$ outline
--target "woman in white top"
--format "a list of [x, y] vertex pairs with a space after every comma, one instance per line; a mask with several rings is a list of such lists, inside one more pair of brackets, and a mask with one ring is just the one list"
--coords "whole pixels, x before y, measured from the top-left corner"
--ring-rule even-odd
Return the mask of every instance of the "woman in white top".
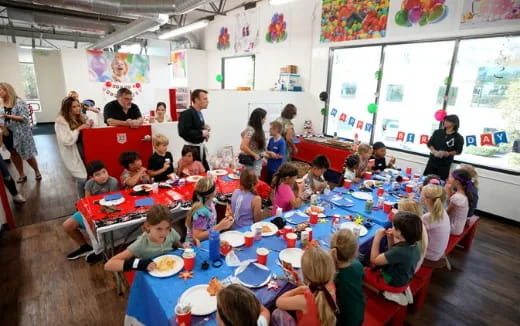
[[85, 196], [84, 187], [87, 176], [86, 169], [82, 157], [82, 140], [80, 130], [91, 127], [92, 121], [87, 122], [86, 118], [82, 115], [80, 102], [71, 97], [67, 97], [62, 102], [60, 113], [55, 121], [55, 129], [59, 151], [66, 167], [76, 180], [78, 192], [81, 198]]
[[169, 121], [166, 116], [166, 104], [163, 102], [158, 102], [156, 108], [155, 113], [155, 117], [150, 117], [150, 123], [162, 123], [167, 122]]

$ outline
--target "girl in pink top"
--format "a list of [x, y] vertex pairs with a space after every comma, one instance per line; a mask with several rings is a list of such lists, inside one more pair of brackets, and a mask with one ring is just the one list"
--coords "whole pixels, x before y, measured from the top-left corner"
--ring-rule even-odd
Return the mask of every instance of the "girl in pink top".
[[281, 207], [284, 212], [300, 207], [302, 203], [300, 196], [302, 185], [298, 185], [296, 193], [293, 191], [298, 173], [297, 167], [290, 163], [283, 163], [273, 177], [272, 183], [273, 193], [273, 200], [272, 215], [276, 215], [276, 208]]
[[473, 199], [472, 195], [474, 186], [473, 184], [471, 175], [464, 169], [456, 169], [451, 174], [445, 186], [445, 189], [447, 193], [448, 201], [448, 205], [447, 212], [450, 218], [451, 234], [455, 235], [459, 235], [463, 232], [467, 219], [469, 209]]
[[426, 205], [428, 212], [422, 216], [422, 219], [427, 231], [428, 237], [428, 244], [423, 265], [429, 267], [442, 267], [443, 263], [439, 265], [435, 264], [445, 257], [444, 253], [448, 244], [450, 233], [450, 225], [449, 218], [444, 208], [445, 196], [446, 196], [443, 188], [440, 185], [431, 184], [424, 186], [421, 192], [421, 202]]
[[194, 154], [195, 149], [185, 146], [182, 150], [182, 157], [178, 163], [177, 173], [179, 176], [183, 176], [198, 175], [206, 172], [204, 167], [200, 161], [193, 160], [195, 156], [196, 158], [195, 152]]
[[333, 282], [335, 273], [335, 266], [331, 256], [319, 247], [311, 247], [305, 251], [302, 257], [302, 272], [305, 285], [302, 285], [281, 295], [276, 301], [276, 305], [278, 309], [273, 312], [272, 321], [272, 325], [280, 325], [280, 319], [287, 325], [287, 310], [296, 311], [297, 320], [295, 325], [302, 326], [335, 326], [339, 312], [336, 302], [335, 287]]

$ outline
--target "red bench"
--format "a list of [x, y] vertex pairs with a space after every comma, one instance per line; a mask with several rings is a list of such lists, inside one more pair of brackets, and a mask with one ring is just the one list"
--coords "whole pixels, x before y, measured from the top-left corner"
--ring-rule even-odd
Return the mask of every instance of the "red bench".
[[479, 217], [474, 214], [469, 220], [464, 228], [463, 232], [459, 235], [451, 235], [449, 239], [448, 245], [445, 251], [446, 256], [458, 245], [462, 246], [465, 250], [469, 250], [472, 244], [473, 239], [475, 234], [479, 219]]
[[388, 325], [397, 326], [403, 325], [406, 315], [406, 307], [397, 304], [387, 300], [379, 294], [367, 289], [365, 293], [366, 300], [363, 326], [368, 326]]
[[410, 288], [414, 298], [414, 303], [410, 307], [410, 312], [416, 312], [420, 310], [426, 299], [427, 293], [432, 277], [433, 269], [428, 267], [421, 267], [416, 273], [410, 283]]

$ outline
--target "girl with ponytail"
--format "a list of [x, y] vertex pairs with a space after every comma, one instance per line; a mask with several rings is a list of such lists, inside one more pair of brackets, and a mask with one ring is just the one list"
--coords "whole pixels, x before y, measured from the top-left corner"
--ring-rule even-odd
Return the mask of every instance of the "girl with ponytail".
[[457, 169], [452, 172], [449, 177], [445, 187], [448, 199], [448, 205], [447, 212], [450, 218], [451, 234], [455, 235], [459, 235], [463, 232], [467, 219], [469, 209], [472, 204], [473, 198], [474, 185], [472, 181], [472, 177], [467, 170], [461, 169]]
[[335, 267], [334, 262], [331, 256], [321, 248], [317, 247], [311, 247], [305, 251], [302, 257], [302, 272], [305, 285], [300, 286], [281, 295], [276, 301], [276, 305], [278, 309], [273, 312], [273, 325], [279, 325], [277, 321], [280, 317], [286, 318], [286, 310], [296, 311], [297, 322], [296, 325], [313, 326], [336, 326], [339, 312], [336, 301], [334, 281]]
[[283, 163], [273, 177], [272, 184], [271, 184], [273, 191], [273, 200], [272, 215], [276, 215], [276, 208], [281, 207], [284, 212], [300, 207], [302, 203], [300, 196], [302, 192], [303, 184], [296, 186], [296, 180], [298, 173], [297, 167], [290, 163]]
[[427, 208], [428, 212], [422, 216], [422, 219], [427, 231], [428, 237], [428, 244], [423, 265], [433, 267], [440, 267], [440, 265], [434, 264], [443, 258], [445, 250], [448, 244], [450, 233], [450, 223], [448, 215], [444, 208], [444, 204], [446, 197], [444, 190], [440, 185], [433, 184], [429, 184], [424, 186], [421, 192], [421, 201]]
[[197, 182], [193, 196], [193, 203], [191, 208], [187, 215], [186, 219], [187, 237], [186, 242], [196, 242], [208, 239], [210, 230], [222, 231], [230, 228], [235, 220], [231, 217], [226, 217], [217, 224], [217, 216], [213, 200], [216, 193], [216, 186], [210, 177], [203, 177]]

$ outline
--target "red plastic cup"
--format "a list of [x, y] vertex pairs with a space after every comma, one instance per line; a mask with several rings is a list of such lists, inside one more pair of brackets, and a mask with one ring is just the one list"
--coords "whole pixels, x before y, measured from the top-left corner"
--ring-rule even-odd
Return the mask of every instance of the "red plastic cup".
[[394, 209], [391, 209], [390, 214], [389, 212], [388, 219], [389, 221], [393, 221], [393, 218], [395, 214]]
[[344, 185], [343, 183], [344, 188], [349, 189], [351, 186], [352, 180], [346, 179], [348, 180], [344, 180]]
[[266, 265], [267, 263], [267, 259], [269, 251], [265, 248], [258, 248], [256, 252], [257, 254], [257, 261], [259, 264]]
[[405, 190], [406, 188], [406, 192], [408, 193], [412, 193], [413, 191], [413, 185], [409, 184], [407, 184]]
[[390, 213], [392, 209], [392, 203], [390, 202], [384, 202], [383, 207], [384, 214], [385, 213]]
[[184, 269], [187, 271], [192, 271], [194, 267], [195, 261], [195, 256], [191, 257], [183, 257], [184, 265]]
[[183, 314], [176, 314], [176, 324], [179, 326], [191, 326], [191, 321], [192, 315], [191, 310], [190, 312]]
[[407, 169], [406, 167], [406, 174], [410, 176], [412, 173], [412, 168], [408, 167]]
[[283, 232], [283, 236], [284, 240], [286, 240], [286, 236], [287, 234], [292, 232], [293, 230], [291, 226], [287, 225], [285, 227], [284, 225]]
[[245, 247], [252, 247], [254, 243], [254, 234], [251, 232], [245, 232], [244, 235]]
[[402, 182], [407, 182], [411, 180], [407, 177], [403, 177], [402, 180]]
[[367, 172], [369, 171], [365, 172], [364, 178], [367, 180], [371, 180], [372, 178], [372, 172]]
[[384, 189], [383, 187], [379, 187], [377, 190], [376, 195], [377, 193], [377, 197], [380, 197], [384, 195]]
[[291, 232], [292, 233], [287, 234], [287, 248], [294, 248], [296, 245], [297, 236], [296, 234]]
[[150, 110], [150, 117], [154, 117], [155, 115], [155, 110]]
[[307, 227], [306, 229], [305, 227], [305, 232], [306, 230], [309, 234], [309, 241], [312, 241], [313, 239], [313, 234], [312, 229], [311, 227]]
[[316, 212], [312, 212], [310, 216], [309, 223], [312, 224], [317, 224], [318, 222], [318, 213]]
[[414, 176], [415, 179], [419, 179], [420, 178], [420, 174], [419, 173], [415, 173]]

